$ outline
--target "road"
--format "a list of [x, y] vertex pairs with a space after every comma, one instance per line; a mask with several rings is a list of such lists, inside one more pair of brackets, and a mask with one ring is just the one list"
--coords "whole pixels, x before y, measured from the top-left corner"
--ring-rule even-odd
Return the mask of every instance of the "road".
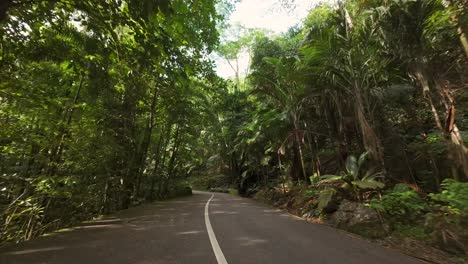
[[253, 200], [219, 193], [194, 192], [193, 196], [168, 201], [149, 204], [123, 211], [103, 220], [86, 223], [71, 230], [60, 232], [24, 243], [0, 249], [0, 264], [7, 264], [131, 264], [159, 264], [176, 263], [199, 264], [234, 264], [238, 263], [247, 264], [291, 264], [296, 263], [333, 264], [420, 264], [424, 262], [368, 242], [324, 225], [314, 224], [262, 204]]

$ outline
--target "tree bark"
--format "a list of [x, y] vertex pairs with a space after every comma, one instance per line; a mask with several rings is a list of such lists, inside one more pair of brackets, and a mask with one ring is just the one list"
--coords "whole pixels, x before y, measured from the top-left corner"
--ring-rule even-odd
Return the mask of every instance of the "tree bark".
[[300, 169], [300, 171], [302, 175], [302, 177], [305, 181], [307, 184], [309, 181], [305, 170], [305, 166], [302, 148], [303, 140], [303, 136], [305, 135], [302, 135], [302, 139], [299, 134], [300, 132], [298, 124], [297, 118], [295, 115], [293, 118], [294, 128], [295, 138], [298, 154]]
[[161, 159], [160, 155], [161, 153], [161, 148], [163, 144], [163, 140], [164, 140], [166, 134], [165, 131], [161, 131], [158, 142], [156, 146], [155, 161], [153, 172], [151, 174], [151, 181], [149, 199], [154, 201], [155, 197], [155, 191], [156, 177], [159, 167]]
[[146, 127], [144, 131], [143, 139], [140, 145], [137, 150], [134, 173], [135, 173], [135, 184], [133, 197], [137, 197], [139, 195], [140, 189], [141, 180], [147, 156], [148, 150], [151, 140], [154, 124], [155, 112], [157, 104], [157, 101], [159, 93], [159, 88], [154, 88], [153, 95], [150, 107], [150, 111], [147, 119], [147, 123]]
[[[448, 138], [447, 142], [449, 153], [449, 158], [463, 173], [465, 177], [468, 177], [468, 153], [467, 149], [464, 145], [463, 139], [454, 119], [452, 122], [450, 131], [445, 129], [447, 128], [443, 125], [435, 104], [434, 104], [430, 87], [430, 78], [425, 70], [425, 66], [421, 58], [418, 58], [411, 68], [412, 74], [423, 90], [423, 95], [430, 107], [433, 114], [434, 120], [437, 127], [444, 138]], [[443, 91], [445, 88], [441, 84], [436, 82], [437, 86], [441, 95], [442, 102], [445, 106], [448, 118], [450, 115], [450, 111], [454, 111], [454, 100], [447, 91]], [[454, 178], [459, 178], [455, 173]]]

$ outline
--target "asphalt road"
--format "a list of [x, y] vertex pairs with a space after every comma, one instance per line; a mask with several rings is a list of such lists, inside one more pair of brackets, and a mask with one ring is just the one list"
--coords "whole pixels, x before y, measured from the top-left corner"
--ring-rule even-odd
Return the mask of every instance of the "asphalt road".
[[90, 222], [72, 230], [60, 232], [24, 243], [0, 249], [0, 264], [121, 264], [154, 264], [165, 263], [210, 264], [262, 263], [277, 264], [309, 263], [318, 264], [334, 263], [359, 264], [420, 264], [424, 262], [368, 242], [327, 226], [307, 222], [283, 212], [261, 204], [255, 201], [226, 194], [195, 192], [193, 196], [141, 206], [123, 211], [105, 220]]

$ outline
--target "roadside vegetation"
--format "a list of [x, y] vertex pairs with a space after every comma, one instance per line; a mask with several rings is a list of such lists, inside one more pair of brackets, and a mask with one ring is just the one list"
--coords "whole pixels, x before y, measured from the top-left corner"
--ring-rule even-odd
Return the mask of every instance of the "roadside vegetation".
[[[1, 241], [24, 241], [49, 231], [144, 202], [189, 192], [188, 185], [196, 189], [233, 192], [258, 198], [314, 221], [320, 221], [394, 245], [404, 241], [411, 243], [415, 255], [443, 263], [420, 252], [429, 248], [466, 259], [468, 240], [468, 153], [465, 143], [468, 139], [468, 3], [464, 0], [351, 0], [317, 4], [301, 24], [280, 35], [263, 30], [226, 25], [225, 20], [233, 6], [232, 2], [210, 0], [176, 1], [18, 1], [0, 5], [0, 180]], [[217, 76], [209, 55], [215, 53], [229, 62], [236, 75], [227, 81]], [[250, 67], [244, 75], [239, 69], [239, 59], [244, 52], [250, 56]], [[290, 9], [295, 1], [283, 1]]]
[[279, 36], [261, 30], [237, 29], [238, 38], [223, 45], [226, 59], [238, 58], [234, 54], [244, 51], [250, 53], [251, 63], [245, 78], [235, 76], [229, 99], [231, 103], [223, 114], [225, 120], [223, 143], [228, 151], [216, 153], [212, 158], [220, 161], [210, 167], [220, 169], [211, 175], [223, 174], [231, 181], [223, 186], [236, 185], [242, 195], [253, 196], [314, 221], [324, 222], [370, 238], [382, 240], [385, 244], [402, 248], [408, 253], [440, 263], [448, 263], [446, 252], [466, 259], [468, 232], [468, 166], [466, 140], [468, 104], [468, 54], [466, 32], [468, 17], [467, 1], [373, 1], [358, 0], [317, 5], [302, 24]]
[[215, 10], [215, 0], [180, 1], [82, 1], [1, 1], [0, 9], [0, 241], [23, 241], [56, 229], [73, 225], [98, 215], [109, 213], [148, 201], [189, 193], [186, 177], [193, 169], [204, 161], [203, 141], [211, 139], [203, 128], [212, 123], [212, 105], [219, 101], [226, 82], [217, 77], [207, 56], [215, 47], [218, 39], [217, 24], [224, 18]]

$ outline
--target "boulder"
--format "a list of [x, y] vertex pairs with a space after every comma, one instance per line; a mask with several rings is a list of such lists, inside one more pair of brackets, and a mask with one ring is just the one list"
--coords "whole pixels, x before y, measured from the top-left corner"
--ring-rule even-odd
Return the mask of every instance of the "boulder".
[[331, 224], [339, 228], [347, 230], [364, 236], [371, 237], [380, 237], [384, 236], [388, 233], [389, 227], [387, 223], [383, 223], [377, 212], [373, 209], [368, 207], [361, 203], [353, 202], [347, 200], [343, 200], [339, 206], [335, 213], [333, 213], [330, 219]]
[[323, 213], [327, 214], [331, 214], [337, 211], [339, 207], [340, 203], [339, 199], [337, 197], [333, 197], [331, 201], [322, 209]]

